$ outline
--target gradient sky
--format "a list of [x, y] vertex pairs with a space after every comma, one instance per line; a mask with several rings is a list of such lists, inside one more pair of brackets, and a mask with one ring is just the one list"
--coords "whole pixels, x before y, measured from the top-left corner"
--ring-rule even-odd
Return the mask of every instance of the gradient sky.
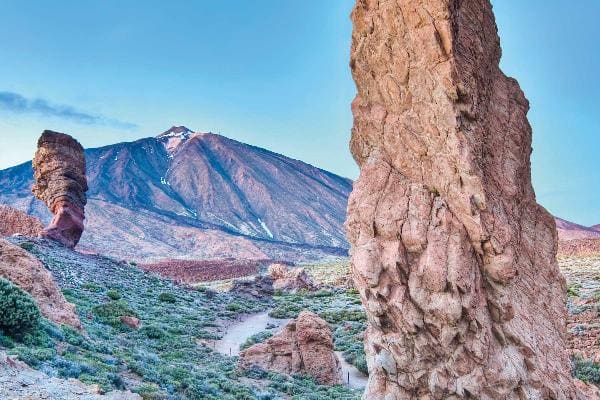
[[[352, 120], [349, 106], [355, 91], [348, 68], [351, 0], [294, 0], [144, 1], [41, 1], [0, 1], [0, 169], [31, 159], [38, 135], [44, 128], [67, 132], [77, 137], [88, 148], [157, 134], [177, 123], [195, 130], [210, 131], [270, 149], [352, 178], [358, 173], [347, 146]], [[518, 79], [531, 102], [530, 120], [534, 129], [533, 175], [539, 201], [554, 214], [587, 225], [600, 223], [600, 164], [597, 154], [600, 147], [600, 82], [597, 76], [600, 65], [599, 25], [600, 1], [532, 0], [494, 0], [494, 4], [504, 52], [502, 66], [506, 73]]]

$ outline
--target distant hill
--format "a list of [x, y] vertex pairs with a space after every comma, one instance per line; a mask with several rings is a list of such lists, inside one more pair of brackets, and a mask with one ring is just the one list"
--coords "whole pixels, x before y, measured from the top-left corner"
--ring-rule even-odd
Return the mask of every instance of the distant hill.
[[[181, 126], [172, 128], [158, 136], [86, 150], [89, 190], [86, 211], [86, 229], [79, 246], [83, 249], [141, 261], [172, 258], [213, 259], [233, 257], [251, 259], [313, 259], [331, 255], [345, 255], [348, 248], [343, 229], [348, 195], [353, 187], [350, 180], [307, 164], [261, 148], [249, 145], [212, 133], [198, 133]], [[0, 203], [7, 204], [36, 216], [46, 223], [51, 218], [47, 208], [33, 197], [30, 190], [33, 180], [31, 162], [0, 171]]]
[[575, 223], [570, 222], [560, 218], [555, 218], [557, 226], [558, 233], [561, 240], [585, 239], [591, 239], [600, 238], [600, 225], [590, 227], [586, 227]]

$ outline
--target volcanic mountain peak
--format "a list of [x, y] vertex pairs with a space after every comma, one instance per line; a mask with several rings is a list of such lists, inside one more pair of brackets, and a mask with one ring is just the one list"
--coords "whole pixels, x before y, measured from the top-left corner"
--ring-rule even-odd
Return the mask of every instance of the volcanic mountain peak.
[[155, 137], [160, 140], [164, 143], [166, 150], [171, 153], [178, 148], [181, 144], [185, 142], [189, 139], [204, 134], [199, 132], [195, 132], [184, 126], [172, 126], [171, 128]]
[[184, 126], [172, 126], [171, 128], [155, 137], [159, 138], [172, 137], [189, 138], [190, 134], [193, 134], [193, 131], [188, 128]]

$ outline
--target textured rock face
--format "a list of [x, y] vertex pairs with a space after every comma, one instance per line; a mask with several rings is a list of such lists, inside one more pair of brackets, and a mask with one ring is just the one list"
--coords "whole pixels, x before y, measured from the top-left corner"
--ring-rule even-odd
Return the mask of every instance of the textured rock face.
[[489, 0], [466, 0], [392, 1], [358, 0], [352, 15], [353, 25], [351, 68], [359, 92], [352, 106], [354, 117], [351, 150], [362, 171], [350, 198], [347, 229], [352, 247], [353, 274], [371, 323], [365, 341], [370, 373], [365, 399], [577, 399], [565, 347], [565, 283], [555, 260], [557, 241], [554, 219], [536, 203], [530, 175], [531, 130], [526, 117], [528, 103], [515, 80], [506, 77], [499, 69], [500, 45]]
[[85, 193], [88, 188], [85, 174], [86, 170], [83, 148], [77, 141], [68, 135], [45, 130], [38, 141], [38, 149], [32, 162], [34, 171], [35, 183], [32, 188], [34, 195], [45, 203], [53, 214], [53, 218], [49, 226], [42, 232], [41, 236], [56, 240], [71, 248], [77, 244], [83, 232], [84, 208], [87, 200]]
[[300, 290], [304, 290], [313, 291], [318, 287], [313, 280], [303, 268], [289, 267], [283, 264], [276, 263], [270, 265], [267, 272], [273, 281], [273, 288], [277, 290], [282, 290], [292, 292], [294, 293]]
[[317, 382], [327, 385], [332, 385], [340, 383], [340, 369], [339, 362], [333, 350], [333, 341], [331, 331], [326, 321], [311, 312], [302, 311], [296, 320], [289, 322], [282, 332], [262, 343], [257, 344], [240, 353], [239, 366], [244, 369], [256, 367], [288, 374], [298, 373], [314, 377]]
[[0, 236], [9, 236], [17, 234], [28, 236], [36, 236], [43, 230], [43, 226], [39, 219], [28, 215], [23, 212], [8, 206], [0, 205]]
[[66, 324], [77, 328], [81, 328], [81, 324], [75, 312], [75, 307], [71, 304], [67, 302], [60, 290], [54, 281], [50, 273], [37, 259], [21, 248], [0, 238], [0, 276], [7, 279], [25, 291], [32, 295], [45, 318], [60, 324]]

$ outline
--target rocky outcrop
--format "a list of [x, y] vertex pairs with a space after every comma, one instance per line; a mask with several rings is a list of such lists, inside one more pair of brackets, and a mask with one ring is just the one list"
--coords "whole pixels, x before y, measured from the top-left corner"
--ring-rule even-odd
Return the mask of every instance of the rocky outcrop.
[[253, 299], [264, 299], [273, 296], [274, 292], [272, 279], [268, 276], [258, 275], [250, 279], [239, 279], [234, 281], [230, 290], [229, 291], [236, 294], [236, 295]]
[[87, 185], [85, 160], [83, 147], [69, 135], [45, 130], [38, 141], [38, 148], [32, 163], [34, 171], [35, 183], [32, 188], [34, 195], [45, 203], [53, 214], [53, 218], [49, 226], [42, 232], [40, 236], [55, 240], [72, 249], [78, 242], [83, 232], [84, 208], [87, 201], [86, 197]]
[[11, 358], [4, 352], [0, 350], [0, 399], [36, 400], [40, 399], [63, 400], [142, 400], [141, 396], [128, 391], [112, 391], [106, 394], [101, 394], [102, 390], [98, 385], [86, 385], [75, 379], [62, 379], [48, 376], [41, 372], [32, 369], [22, 362]]
[[499, 69], [500, 46], [490, 0], [468, 0], [388, 1], [358, 0], [352, 14], [353, 25], [351, 66], [358, 93], [352, 105], [354, 120], [350, 150], [362, 170], [350, 198], [347, 229], [351, 245], [353, 275], [368, 315], [369, 325], [365, 342], [370, 375], [364, 398], [372, 400], [429, 399], [573, 399], [577, 397], [565, 348], [565, 282], [556, 264], [557, 235], [553, 218], [536, 203], [530, 175], [531, 129], [527, 120], [528, 103], [515, 80], [506, 77]]
[[281, 290], [294, 293], [300, 290], [305, 290], [312, 291], [318, 288], [316, 284], [303, 268], [297, 267], [292, 267], [282, 264], [277, 263], [269, 265], [268, 273], [273, 281], [273, 288], [276, 290]]
[[0, 236], [10, 236], [15, 234], [29, 236], [36, 236], [43, 230], [43, 226], [39, 219], [29, 215], [21, 211], [11, 207], [3, 205], [0, 205]]
[[302, 311], [296, 320], [292, 320], [284, 328], [282, 332], [270, 338], [265, 342], [254, 345], [240, 353], [239, 367], [243, 369], [258, 368], [275, 371], [287, 374], [301, 374], [311, 376], [320, 384], [331, 385], [340, 383], [340, 368], [339, 361], [335, 355], [331, 331], [326, 321], [311, 312]]
[[49, 271], [34, 257], [22, 248], [11, 243], [3, 239], [0, 239], [0, 276], [11, 281], [14, 284], [30, 294], [34, 298], [44, 317], [58, 324], [65, 324], [80, 329], [81, 324], [75, 312], [75, 307], [71, 304], [67, 302]]

